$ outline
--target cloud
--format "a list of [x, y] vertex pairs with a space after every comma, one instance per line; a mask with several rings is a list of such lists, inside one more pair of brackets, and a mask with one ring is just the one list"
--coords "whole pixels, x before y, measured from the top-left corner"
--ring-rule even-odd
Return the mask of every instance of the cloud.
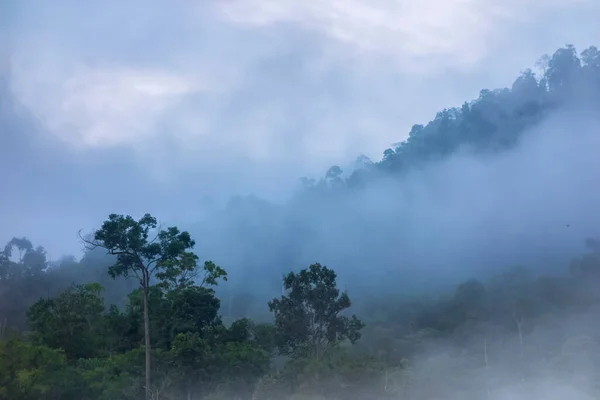
[[[335, 40], [353, 47], [356, 51], [389, 56], [395, 58], [405, 71], [422, 72], [432, 69], [437, 70], [440, 66], [425, 60], [442, 56], [445, 60], [443, 67], [469, 67], [482, 60], [493, 47], [493, 43], [502, 33], [504, 25], [529, 19], [531, 11], [538, 12], [542, 9], [567, 7], [567, 3], [559, 1], [542, 2], [534, 0], [523, 1], [489, 0], [424, 0], [420, 1], [400, 0], [308, 0], [300, 2], [292, 0], [225, 0], [220, 3], [221, 12], [230, 20], [246, 26], [259, 27], [288, 22], [299, 25], [307, 29], [318, 31]], [[585, 4], [587, 0], [577, 2]]]
[[[341, 2], [307, 0], [303, 2], [238, 0], [214, 2], [179, 1], [173, 4], [151, 0], [56, 1], [22, 0], [14, 5], [10, 23], [0, 26], [10, 39], [9, 101], [34, 121], [27, 125], [39, 136], [54, 143], [56, 152], [37, 146], [38, 158], [62, 160], [61, 170], [45, 165], [49, 180], [66, 181], [65, 171], [86, 169], [108, 171], [107, 164], [139, 168], [139, 182], [151, 177], [173, 192], [186, 186], [185, 199], [191, 203], [208, 193], [224, 196], [252, 192], [268, 197], [288, 194], [300, 176], [320, 176], [332, 164], [346, 165], [361, 153], [377, 160], [387, 146], [404, 138], [413, 123], [426, 123], [440, 110], [476, 97], [482, 87], [510, 86], [518, 71], [532, 64], [538, 56], [570, 41], [580, 49], [599, 33], [589, 2], [570, 3], [568, 10], [556, 1], [541, 3], [529, 0], [522, 6], [514, 0], [505, 3], [460, 1], [413, 3], [350, 0]], [[31, 157], [11, 149], [12, 159]], [[74, 156], [65, 157], [62, 148]], [[64, 197], [73, 196], [69, 188]]]
[[[544, 10], [562, 10], [566, 3], [526, 1], [425, 0], [421, 2], [380, 0], [364, 1], [225, 0], [214, 3], [179, 2], [174, 6], [158, 2], [91, 1], [84, 3], [66, 0], [46, 4], [31, 0], [22, 0], [11, 24], [13, 47], [11, 87], [15, 96], [50, 133], [78, 146], [105, 149], [117, 146], [134, 146], [138, 155], [158, 155], [168, 161], [176, 151], [178, 164], [206, 159], [208, 163], [242, 160], [259, 163], [271, 169], [294, 163], [298, 167], [289, 176], [314, 173], [333, 163], [343, 163], [363, 152], [375, 158], [391, 143], [402, 139], [413, 123], [426, 122], [440, 109], [474, 97], [482, 86], [508, 85], [519, 69], [533, 63], [540, 52], [537, 48], [515, 51], [516, 25], [535, 25]], [[498, 41], [510, 42], [511, 56], [502, 60], [482, 61], [498, 50]], [[556, 32], [575, 32], [569, 22], [562, 26], [546, 21]], [[581, 0], [569, 10], [581, 13], [592, 0]]]
[[[62, 80], [53, 75], [36, 70], [36, 64], [19, 60], [15, 60], [12, 88], [23, 105], [33, 111], [49, 130], [71, 144], [98, 147], [110, 147], [141, 140], [154, 133], [154, 125], [161, 115], [185, 95], [202, 89], [201, 85], [193, 80], [171, 74], [165, 71], [124, 68], [110, 69], [96, 69], [83, 66], [75, 68], [74, 72]], [[51, 90], [52, 96], [39, 95], [43, 90]]]

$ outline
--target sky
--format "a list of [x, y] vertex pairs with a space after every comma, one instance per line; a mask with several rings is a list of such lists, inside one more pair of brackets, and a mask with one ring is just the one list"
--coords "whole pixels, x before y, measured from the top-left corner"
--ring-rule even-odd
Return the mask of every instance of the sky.
[[186, 219], [205, 198], [252, 193], [278, 200], [288, 195], [300, 176], [320, 176], [332, 164], [346, 165], [362, 153], [376, 160], [389, 145], [405, 139], [413, 123], [427, 123], [439, 111], [477, 97], [480, 89], [509, 86], [521, 70], [532, 66], [539, 57], [569, 42], [580, 49], [600, 43], [599, 4], [596, 0], [559, 1], [555, 0], [310, 0], [129, 1], [15, 0], [3, 3], [0, 12], [0, 175], [5, 186], [0, 213], [0, 241], [25, 235], [48, 248], [53, 256], [77, 250], [76, 230], [94, 228], [110, 212], [138, 214], [147, 211], [172, 219]]

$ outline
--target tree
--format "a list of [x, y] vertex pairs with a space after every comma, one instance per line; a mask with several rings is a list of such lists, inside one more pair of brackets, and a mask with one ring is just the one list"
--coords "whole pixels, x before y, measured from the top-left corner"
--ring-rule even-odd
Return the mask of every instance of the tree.
[[279, 350], [285, 355], [305, 355], [319, 360], [329, 349], [342, 341], [347, 340], [353, 343], [360, 338], [360, 331], [365, 325], [353, 315], [349, 318], [339, 314], [352, 305], [347, 292], [340, 293], [336, 285], [336, 273], [332, 270], [317, 263], [297, 273], [291, 272], [283, 278], [283, 285], [288, 294], [272, 300], [269, 304], [270, 311], [274, 313], [277, 332], [277, 339]]
[[217, 325], [221, 323], [218, 313], [220, 306], [220, 300], [215, 297], [213, 290], [197, 286], [191, 286], [180, 290], [168, 292], [166, 296], [171, 309], [170, 318], [171, 330], [175, 333], [194, 331], [200, 332], [206, 327]]
[[591, 69], [596, 73], [600, 68], [600, 52], [596, 46], [590, 46], [590, 47], [581, 52], [581, 60], [583, 65]]
[[20, 329], [25, 327], [25, 321], [24, 316], [27, 309], [32, 304], [42, 295], [48, 295], [51, 289], [50, 281], [48, 277], [48, 266], [45, 251], [42, 247], [35, 247], [27, 238], [12, 238], [0, 253], [0, 325]]
[[546, 72], [546, 77], [551, 91], [565, 90], [566, 88], [575, 89], [569, 86], [572, 84], [577, 72], [581, 66], [581, 62], [577, 55], [576, 49], [571, 45], [566, 45], [564, 48], [558, 49], [548, 61], [548, 68]]
[[335, 165], [329, 168], [326, 174], [326, 178], [329, 179], [335, 179], [341, 176], [343, 172], [341, 168], [339, 166]]
[[[193, 332], [200, 332], [205, 328], [222, 324], [218, 315], [220, 300], [215, 297], [213, 289], [196, 286], [191, 286], [165, 292], [155, 285], [150, 288], [148, 298], [151, 339], [152, 348], [170, 349], [174, 338], [178, 333]], [[143, 329], [143, 292], [140, 288], [129, 294], [129, 301], [126, 308], [125, 318], [128, 320], [130, 329], [128, 335], [133, 343], [138, 342], [144, 338]]]
[[103, 289], [99, 284], [89, 282], [89, 284], [73, 286], [54, 298], [38, 300], [27, 312], [28, 323], [34, 334], [34, 338], [46, 346], [63, 349], [67, 358], [74, 359], [97, 356], [100, 345], [100, 331], [105, 308], [101, 293]]
[[88, 398], [82, 390], [81, 378], [75, 369], [69, 366], [66, 362], [63, 351], [36, 345], [16, 337], [12, 337], [8, 340], [0, 342], [0, 400], [31, 399], [43, 399], [50, 400], [84, 398]]
[[[162, 286], [171, 287], [184, 287], [194, 282], [198, 272], [197, 263], [198, 257], [191, 251], [196, 243], [187, 231], [182, 232], [176, 227], [170, 227], [165, 230], [159, 229], [154, 239], [149, 239], [150, 231], [158, 229], [157, 219], [147, 213], [137, 221], [130, 216], [112, 214], [95, 233], [93, 240], [82, 239], [89, 250], [99, 247], [106, 249], [109, 255], [116, 256], [116, 263], [109, 267], [109, 273], [112, 278], [120, 276], [127, 277], [135, 277], [138, 281], [143, 293], [145, 360], [146, 365], [145, 378], [145, 387], [146, 399], [151, 397], [151, 354], [148, 297], [151, 278], [157, 278]], [[203, 270], [205, 274], [201, 283], [214, 285], [220, 277], [226, 280], [226, 272], [210, 261], [205, 263]]]
[[252, 392], [255, 384], [269, 370], [271, 361], [270, 352], [261, 346], [261, 342], [257, 340], [253, 325], [249, 320], [243, 319], [234, 322], [229, 329], [221, 324], [201, 331], [191, 331], [178, 333], [174, 339], [170, 348], [172, 359], [172, 369], [176, 387], [180, 389], [187, 399], [197, 398], [193, 395], [199, 395], [203, 398], [208, 393], [215, 390], [228, 398], [243, 398]]
[[544, 54], [536, 61], [535, 66], [541, 71], [543, 75], [546, 75], [548, 67], [548, 65], [550, 61], [550, 57], [548, 54]]

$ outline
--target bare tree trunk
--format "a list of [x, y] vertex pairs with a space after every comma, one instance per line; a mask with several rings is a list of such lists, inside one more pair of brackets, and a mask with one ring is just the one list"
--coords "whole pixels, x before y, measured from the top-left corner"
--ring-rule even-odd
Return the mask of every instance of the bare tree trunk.
[[386, 367], [385, 373], [384, 390], [385, 393], [388, 393], [388, 370]]
[[513, 312], [514, 319], [518, 330], [519, 339], [520, 345], [521, 371], [521, 382], [524, 382], [525, 380], [523, 357], [524, 355], [524, 344], [523, 340], [522, 327], [523, 319], [522, 317], [518, 318], [517, 317], [516, 313]]
[[486, 371], [488, 368], [488, 363], [487, 346], [487, 339], [484, 339], [484, 356]]
[[486, 397], [488, 398], [490, 397], [489, 376], [489, 365], [488, 360], [487, 343], [487, 339], [488, 338], [484, 339], [484, 351], [485, 369], [486, 373], [485, 375], [486, 385]]
[[518, 331], [519, 338], [520, 344], [520, 352], [521, 358], [523, 355], [523, 345], [522, 324], [522, 318], [517, 318], [516, 313], [513, 314]]
[[151, 399], [151, 355], [150, 332], [149, 314], [148, 297], [148, 280], [146, 276], [144, 276], [143, 289], [143, 297], [144, 319], [144, 328], [145, 350], [145, 389], [146, 399], [149, 400]]

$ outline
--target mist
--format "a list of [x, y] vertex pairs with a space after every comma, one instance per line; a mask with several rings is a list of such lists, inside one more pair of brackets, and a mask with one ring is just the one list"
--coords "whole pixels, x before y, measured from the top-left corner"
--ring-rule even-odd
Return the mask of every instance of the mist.
[[491, 153], [475, 154], [466, 147], [450, 157], [410, 171], [400, 178], [382, 174], [364, 187], [304, 195], [285, 203], [271, 203], [252, 198], [216, 212], [196, 224], [190, 223], [190, 228], [200, 239], [198, 247], [200, 253], [218, 261], [234, 272], [230, 284], [237, 282], [247, 287], [249, 280], [255, 278], [255, 284], [261, 286], [265, 277], [259, 272], [271, 268], [270, 275], [277, 281], [276, 274], [318, 261], [338, 270], [341, 278], [350, 288], [381, 294], [397, 290], [419, 290], [458, 282], [471, 276], [488, 277], [508, 266], [525, 266], [541, 272], [555, 271], [584, 250], [585, 239], [598, 236], [600, 218], [598, 214], [600, 161], [597, 157], [599, 119], [588, 112], [563, 111], [546, 118], [534, 128], [525, 132], [517, 145], [509, 150]]
[[[424, 8], [355, 1], [257, 2], [250, 0], [170, 7], [156, 2], [93, 2], [83, 7], [69, 0], [60, 0], [51, 6], [25, 0], [0, 16], [10, 15], [11, 24], [0, 24], [0, 243], [0, 304], [0, 400], [34, 399], [292, 400], [593, 399], [599, 391], [600, 325], [597, 321], [600, 280], [600, 113], [600, 51], [586, 42], [598, 39], [595, 2], [487, 2], [485, 7], [467, 2], [426, 0]], [[143, 226], [159, 231], [175, 226], [150, 242]]]
[[[548, 270], [561, 265], [582, 251], [585, 238], [598, 236], [598, 161], [596, 155], [598, 119], [592, 112], [564, 110], [544, 118], [538, 125], [524, 133], [516, 146], [508, 150], [479, 154], [466, 147], [448, 157], [414, 169], [400, 177], [382, 173], [364, 187], [303, 194], [298, 180], [292, 180], [286, 185], [284, 197], [262, 196], [258, 189], [252, 197], [229, 202], [227, 194], [198, 196], [192, 187], [188, 196], [182, 182], [193, 183], [193, 178], [176, 176], [160, 185], [143, 175], [139, 166], [129, 161], [125, 149], [117, 159], [114, 152], [104, 157], [64, 152], [55, 143], [27, 134], [27, 127], [6, 130], [11, 151], [6, 153], [12, 169], [4, 169], [3, 179], [11, 189], [4, 196], [5, 205], [19, 204], [17, 213], [10, 207], [3, 207], [3, 240], [14, 236], [27, 236], [44, 245], [57, 259], [61, 254], [52, 250], [54, 246], [71, 249], [72, 254], [79, 255], [77, 230], [93, 230], [105, 216], [114, 211], [136, 215], [148, 211], [162, 218], [163, 223], [176, 223], [192, 231], [198, 239], [198, 253], [232, 269], [232, 286], [238, 279], [243, 282], [258, 269], [270, 269], [277, 274], [318, 261], [335, 268], [346, 283], [380, 288], [388, 282], [393, 290], [402, 284], [412, 287], [418, 282], [436, 285], [433, 279], [452, 284], [468, 276], [487, 276], [508, 265], [521, 265]], [[52, 224], [52, 235], [37, 236], [41, 223]], [[345, 176], [353, 172], [349, 161]], [[28, 152], [31, 157], [14, 157]]]
[[[75, 234], [80, 229], [91, 231], [110, 212], [137, 214], [151, 211], [163, 220], [190, 221], [205, 198], [222, 205], [230, 196], [251, 194], [280, 203], [289, 198], [301, 176], [318, 176], [335, 164], [344, 168], [362, 153], [377, 161], [386, 147], [405, 138], [413, 123], [426, 123], [440, 110], [476, 97], [482, 87], [507, 87], [524, 67], [531, 66], [541, 54], [550, 53], [567, 41], [583, 48], [594, 42], [598, 32], [593, 19], [597, 5], [590, 1], [567, 7], [557, 2], [543, 3], [535, 13], [524, 3], [507, 3], [499, 9], [462, 4], [453, 13], [423, 13], [419, 8], [392, 12], [407, 30], [389, 32], [389, 25], [379, 23], [374, 16], [383, 14], [384, 4], [375, 4], [369, 18], [360, 21], [359, 3], [352, 3], [331, 32], [315, 15], [310, 5], [297, 20], [286, 12], [272, 13], [268, 5], [247, 8], [247, 0], [220, 4], [187, 4], [172, 8], [154, 2], [139, 15], [140, 3], [102, 2], [79, 7], [69, 0], [52, 5], [15, 1], [4, 14], [12, 23], [3, 24], [2, 55], [2, 177], [13, 185], [3, 201], [8, 210], [0, 237], [29, 236], [37, 243], [43, 243], [53, 258], [80, 251]], [[37, 222], [42, 218], [53, 230], [42, 229]], [[325, 4], [326, 14], [337, 6]], [[361, 24], [372, 28], [363, 33]], [[531, 29], [541, 34], [530, 36]]]

